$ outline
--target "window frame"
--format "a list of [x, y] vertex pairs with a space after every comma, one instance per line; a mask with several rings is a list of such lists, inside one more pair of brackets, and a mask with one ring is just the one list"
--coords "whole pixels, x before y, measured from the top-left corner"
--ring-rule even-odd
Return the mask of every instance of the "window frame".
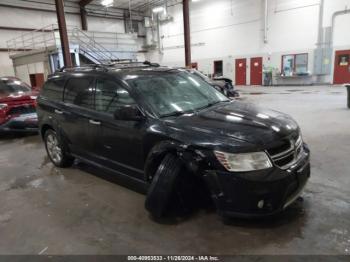
[[[67, 105], [76, 107], [87, 110], [91, 110], [96, 111], [95, 100], [96, 82], [96, 77], [86, 75], [88, 76], [71, 76], [66, 78], [65, 81], [65, 82], [62, 95], [62, 102]], [[93, 88], [92, 94], [93, 92], [92, 99], [92, 108], [86, 107], [69, 102], [65, 101], [66, 90], [68, 85], [69, 81], [73, 79], [82, 79], [84, 78], [92, 78], [92, 90]]]
[[40, 92], [40, 96], [46, 99], [53, 100], [52, 97], [47, 97], [49, 96], [45, 95], [46, 90], [44, 90], [48, 87], [46, 85], [50, 84], [52, 82], [62, 81], [63, 82], [62, 89], [61, 93], [60, 100], [55, 100], [53, 101], [60, 102], [64, 103], [64, 97], [65, 87], [67, 83], [67, 78], [58, 78], [56, 79], [48, 79], [45, 84], [44, 84], [42, 88], [42, 92]]
[[285, 54], [281, 56], [281, 74], [285, 74], [283, 65], [284, 59], [284, 57], [289, 56], [293, 56], [294, 61], [293, 66], [293, 75], [296, 75], [296, 57], [299, 55], [306, 55], [306, 67], [308, 71], [309, 65], [309, 53], [294, 53], [292, 54]]
[[96, 92], [97, 84], [98, 80], [105, 80], [113, 82], [117, 85], [122, 89], [125, 90], [134, 101], [136, 106], [143, 116], [146, 116], [146, 113], [145, 113], [143, 108], [135, 97], [132, 90], [129, 90], [129, 88], [126, 88], [124, 83], [120, 79], [112, 78], [101, 76], [97, 76], [95, 77], [94, 92], [94, 103], [95, 107], [94, 111], [99, 114], [101, 114], [109, 117], [113, 117], [113, 114], [106, 112], [102, 111], [98, 111], [96, 107]]

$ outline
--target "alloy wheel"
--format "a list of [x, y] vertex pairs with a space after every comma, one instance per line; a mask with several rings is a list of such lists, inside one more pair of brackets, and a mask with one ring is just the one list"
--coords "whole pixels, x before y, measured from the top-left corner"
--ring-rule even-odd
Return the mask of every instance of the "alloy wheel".
[[60, 146], [57, 138], [56, 135], [52, 134], [49, 134], [46, 139], [47, 149], [50, 157], [55, 164], [59, 164], [62, 160], [62, 150]]

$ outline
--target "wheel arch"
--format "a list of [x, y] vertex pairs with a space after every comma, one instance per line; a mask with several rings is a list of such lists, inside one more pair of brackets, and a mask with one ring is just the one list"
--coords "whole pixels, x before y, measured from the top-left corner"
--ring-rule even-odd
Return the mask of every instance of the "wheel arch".
[[45, 134], [47, 130], [52, 129], [50, 130], [54, 130], [54, 129], [51, 125], [47, 124], [45, 124], [41, 126], [40, 131], [41, 138], [44, 139]]
[[173, 154], [180, 158], [185, 164], [187, 169], [192, 172], [197, 172], [199, 167], [199, 162], [203, 160], [202, 156], [201, 156], [191, 148], [191, 146], [184, 144], [178, 141], [170, 140], [163, 140], [154, 145], [150, 150], [147, 156], [145, 163], [145, 175], [144, 179], [148, 182], [152, 180], [155, 173], [159, 165], [163, 159], [167, 154]]

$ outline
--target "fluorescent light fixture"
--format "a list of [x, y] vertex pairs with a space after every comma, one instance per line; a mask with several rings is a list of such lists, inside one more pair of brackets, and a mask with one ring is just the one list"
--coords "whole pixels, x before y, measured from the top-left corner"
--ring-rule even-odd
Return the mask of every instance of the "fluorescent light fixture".
[[113, 5], [114, 0], [102, 0], [101, 3], [102, 5], [108, 7]]
[[157, 13], [164, 12], [164, 10], [165, 10], [163, 6], [160, 6], [153, 8], [153, 11], [152, 9], [153, 13]]
[[202, 0], [200, 0], [192, 0], [192, 2], [198, 2]]

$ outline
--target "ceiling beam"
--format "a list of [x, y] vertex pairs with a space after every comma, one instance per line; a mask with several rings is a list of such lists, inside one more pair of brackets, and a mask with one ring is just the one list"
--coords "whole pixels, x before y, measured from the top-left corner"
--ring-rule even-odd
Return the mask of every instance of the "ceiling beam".
[[79, 3], [80, 6], [83, 7], [84, 7], [92, 2], [94, 0], [81, 0]]

